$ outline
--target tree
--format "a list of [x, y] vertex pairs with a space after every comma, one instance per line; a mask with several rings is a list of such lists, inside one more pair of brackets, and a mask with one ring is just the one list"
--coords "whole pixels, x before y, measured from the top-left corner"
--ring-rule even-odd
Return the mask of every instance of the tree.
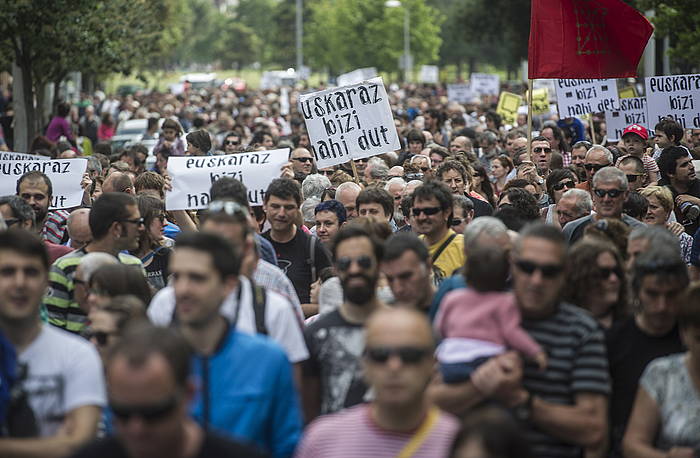
[[277, 28], [275, 21], [274, 14], [279, 2], [278, 0], [240, 0], [235, 8], [235, 17], [239, 24], [246, 26], [257, 38], [256, 46], [252, 49], [251, 57], [253, 62], [258, 62], [265, 66], [272, 63], [274, 54], [273, 41]]

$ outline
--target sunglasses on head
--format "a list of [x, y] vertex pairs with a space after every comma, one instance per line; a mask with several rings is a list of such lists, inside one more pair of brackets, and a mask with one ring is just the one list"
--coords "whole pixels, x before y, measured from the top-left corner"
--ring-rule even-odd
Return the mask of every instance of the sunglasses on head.
[[159, 403], [148, 405], [127, 405], [110, 402], [110, 408], [115, 417], [120, 421], [126, 422], [134, 417], [138, 417], [142, 419], [146, 422], [153, 423], [157, 422], [167, 417], [174, 411], [178, 404], [178, 398], [175, 396]]
[[375, 363], [385, 364], [391, 356], [397, 356], [403, 364], [417, 364], [424, 360], [428, 356], [432, 353], [432, 349], [423, 347], [401, 346], [403, 347], [367, 347], [365, 351], [366, 358]]
[[624, 193], [624, 191], [616, 189], [607, 190], [599, 189], [595, 189], [594, 192], [599, 198], [603, 198], [607, 195], [611, 198], [616, 198], [622, 194]]
[[336, 267], [339, 271], [344, 272], [348, 271], [353, 262], [356, 262], [360, 268], [365, 269], [369, 269], [373, 264], [373, 260], [368, 256], [364, 255], [356, 258], [347, 257], [343, 257], [339, 258], [336, 262]]
[[584, 168], [589, 171], [595, 170], [596, 171], [608, 166], [609, 165], [591, 164], [584, 164]]
[[528, 275], [532, 275], [535, 271], [539, 270], [543, 277], [553, 278], [559, 275], [563, 270], [563, 266], [558, 264], [538, 264], [530, 261], [524, 260], [519, 260], [514, 263], [519, 270]]
[[292, 160], [304, 163], [313, 161], [312, 160], [312, 158], [308, 157], [301, 157], [297, 158], [292, 158]]
[[534, 149], [533, 147], [533, 152], [538, 153], [539, 153], [543, 152], [548, 154], [552, 152], [552, 150], [551, 148], [539, 147], [535, 147]]
[[553, 188], [555, 191], [559, 191], [565, 188], [564, 187], [568, 188], [566, 189], [571, 189], [575, 188], [575, 184], [574, 181], [568, 180], [570, 181], [561, 182], [554, 185]]
[[436, 214], [443, 210], [442, 209], [441, 207], [428, 207], [424, 208], [412, 208], [412, 215], [416, 217], [421, 215], [421, 213], [423, 213], [427, 216], [431, 216]]

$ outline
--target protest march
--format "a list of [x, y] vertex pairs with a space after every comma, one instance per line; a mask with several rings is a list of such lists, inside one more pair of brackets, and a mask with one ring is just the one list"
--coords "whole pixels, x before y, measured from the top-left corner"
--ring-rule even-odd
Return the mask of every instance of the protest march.
[[[326, 64], [327, 80], [301, 64], [301, 44], [315, 52], [338, 41], [333, 35], [323, 45], [297, 37], [299, 65], [286, 71], [263, 70], [258, 82], [191, 73], [166, 88], [113, 88], [101, 79], [119, 66], [82, 72], [78, 84], [67, 74], [20, 74], [22, 40], [15, 40], [12, 75], [0, 68], [0, 457], [150, 458], [287, 457], [312, 458], [418, 457], [432, 458], [700, 457], [700, 177], [700, 68], [697, 63], [672, 65], [643, 56], [660, 43], [663, 22], [621, 0], [531, 0], [527, 61], [506, 67], [471, 65], [465, 78], [435, 58], [412, 62], [410, 26], [424, 1], [352, 2], [356, 11], [372, 5], [390, 10], [387, 24], [404, 24], [404, 51], [394, 72], [373, 58], [354, 66]], [[99, 53], [117, 52], [106, 31], [89, 38]], [[207, 71], [227, 65], [227, 48], [217, 48], [222, 61], [196, 64]], [[42, 127], [42, 103], [59, 93]], [[242, 1], [235, 11], [260, 11], [261, 3]], [[332, 14], [314, 1], [307, 7], [312, 14]], [[236, 30], [242, 44], [251, 31], [243, 24]], [[513, 79], [511, 68], [522, 68], [522, 78]], [[261, 70], [251, 59], [245, 70]]]

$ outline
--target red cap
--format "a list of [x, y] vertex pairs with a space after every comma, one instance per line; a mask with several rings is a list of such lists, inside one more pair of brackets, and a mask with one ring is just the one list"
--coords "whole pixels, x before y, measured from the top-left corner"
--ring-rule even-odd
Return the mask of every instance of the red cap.
[[623, 137], [629, 133], [638, 135], [640, 137], [644, 140], [648, 140], [649, 136], [648, 132], [646, 128], [638, 124], [632, 124], [624, 129], [622, 136]]

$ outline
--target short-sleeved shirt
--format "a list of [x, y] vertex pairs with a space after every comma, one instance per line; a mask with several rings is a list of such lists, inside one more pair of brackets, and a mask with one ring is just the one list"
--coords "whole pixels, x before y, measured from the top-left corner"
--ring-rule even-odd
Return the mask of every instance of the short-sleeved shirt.
[[[464, 239], [462, 234], [455, 234], [454, 230], [449, 229], [446, 233], [444, 237], [434, 244], [428, 247], [430, 256], [433, 260], [433, 272], [435, 276], [435, 283], [440, 284], [446, 278], [452, 275], [453, 272], [464, 265], [466, 259], [464, 252]], [[434, 258], [435, 254], [438, 250], [452, 235], [456, 236], [449, 242], [436, 259]], [[421, 239], [425, 238], [423, 235]]]
[[48, 325], [43, 325], [40, 333], [31, 344], [18, 355], [19, 364], [27, 366], [27, 377], [19, 383], [28, 395], [29, 404], [35, 416], [41, 437], [47, 437], [56, 434], [67, 413], [77, 408], [85, 406], [95, 406], [102, 407], [106, 405], [106, 396], [102, 365], [95, 348], [83, 339]]
[[304, 335], [309, 352], [309, 359], [302, 364], [304, 376], [311, 376], [320, 378], [321, 392], [321, 414], [332, 413], [363, 402], [367, 387], [364, 381], [360, 361], [365, 345], [365, 333], [362, 325], [351, 323], [344, 319], [338, 309], [321, 316], [305, 328]]
[[66, 229], [69, 212], [62, 210], [56, 210], [48, 213], [46, 219], [42, 228], [41, 235], [44, 240], [60, 245], [67, 241], [68, 238]]
[[[540, 320], [523, 319], [522, 326], [547, 353], [548, 359], [547, 367], [543, 372], [532, 362], [527, 361], [524, 368], [523, 385], [532, 394], [548, 402], [563, 405], [574, 405], [576, 395], [584, 393], [598, 394], [608, 396], [610, 392], [609, 374], [603, 332], [593, 318], [585, 311], [570, 304], [561, 303], [553, 316]], [[525, 432], [532, 447], [533, 455], [542, 458], [582, 457], [582, 447], [569, 443], [529, 426]]]
[[[382, 429], [371, 418], [369, 405], [360, 405], [335, 414], [322, 417], [313, 422], [308, 428], [297, 449], [295, 458], [341, 458], [394, 457], [398, 456], [414, 436], [415, 432], [401, 433]], [[428, 458], [449, 456], [452, 443], [459, 429], [459, 423], [455, 418], [441, 411], [437, 420], [427, 436], [411, 456], [417, 458], [423, 457]]]
[[268, 231], [262, 235], [272, 243], [275, 250], [278, 262], [278, 267], [284, 272], [293, 284], [299, 299], [302, 304], [310, 302], [310, 286], [313, 281], [310, 260], [311, 260], [310, 249], [315, 249], [314, 261], [317, 276], [323, 268], [331, 266], [330, 256], [322, 245], [318, 239], [313, 240], [311, 235], [307, 234], [298, 228], [297, 233], [290, 241], [282, 243], [274, 241], [271, 236], [271, 232]]
[[647, 366], [640, 380], [640, 384], [649, 395], [656, 402], [661, 419], [658, 434], [656, 440], [656, 448], [667, 451], [673, 447], [687, 447], [700, 450], [700, 397], [685, 364], [686, 353], [682, 353], [656, 359]]

